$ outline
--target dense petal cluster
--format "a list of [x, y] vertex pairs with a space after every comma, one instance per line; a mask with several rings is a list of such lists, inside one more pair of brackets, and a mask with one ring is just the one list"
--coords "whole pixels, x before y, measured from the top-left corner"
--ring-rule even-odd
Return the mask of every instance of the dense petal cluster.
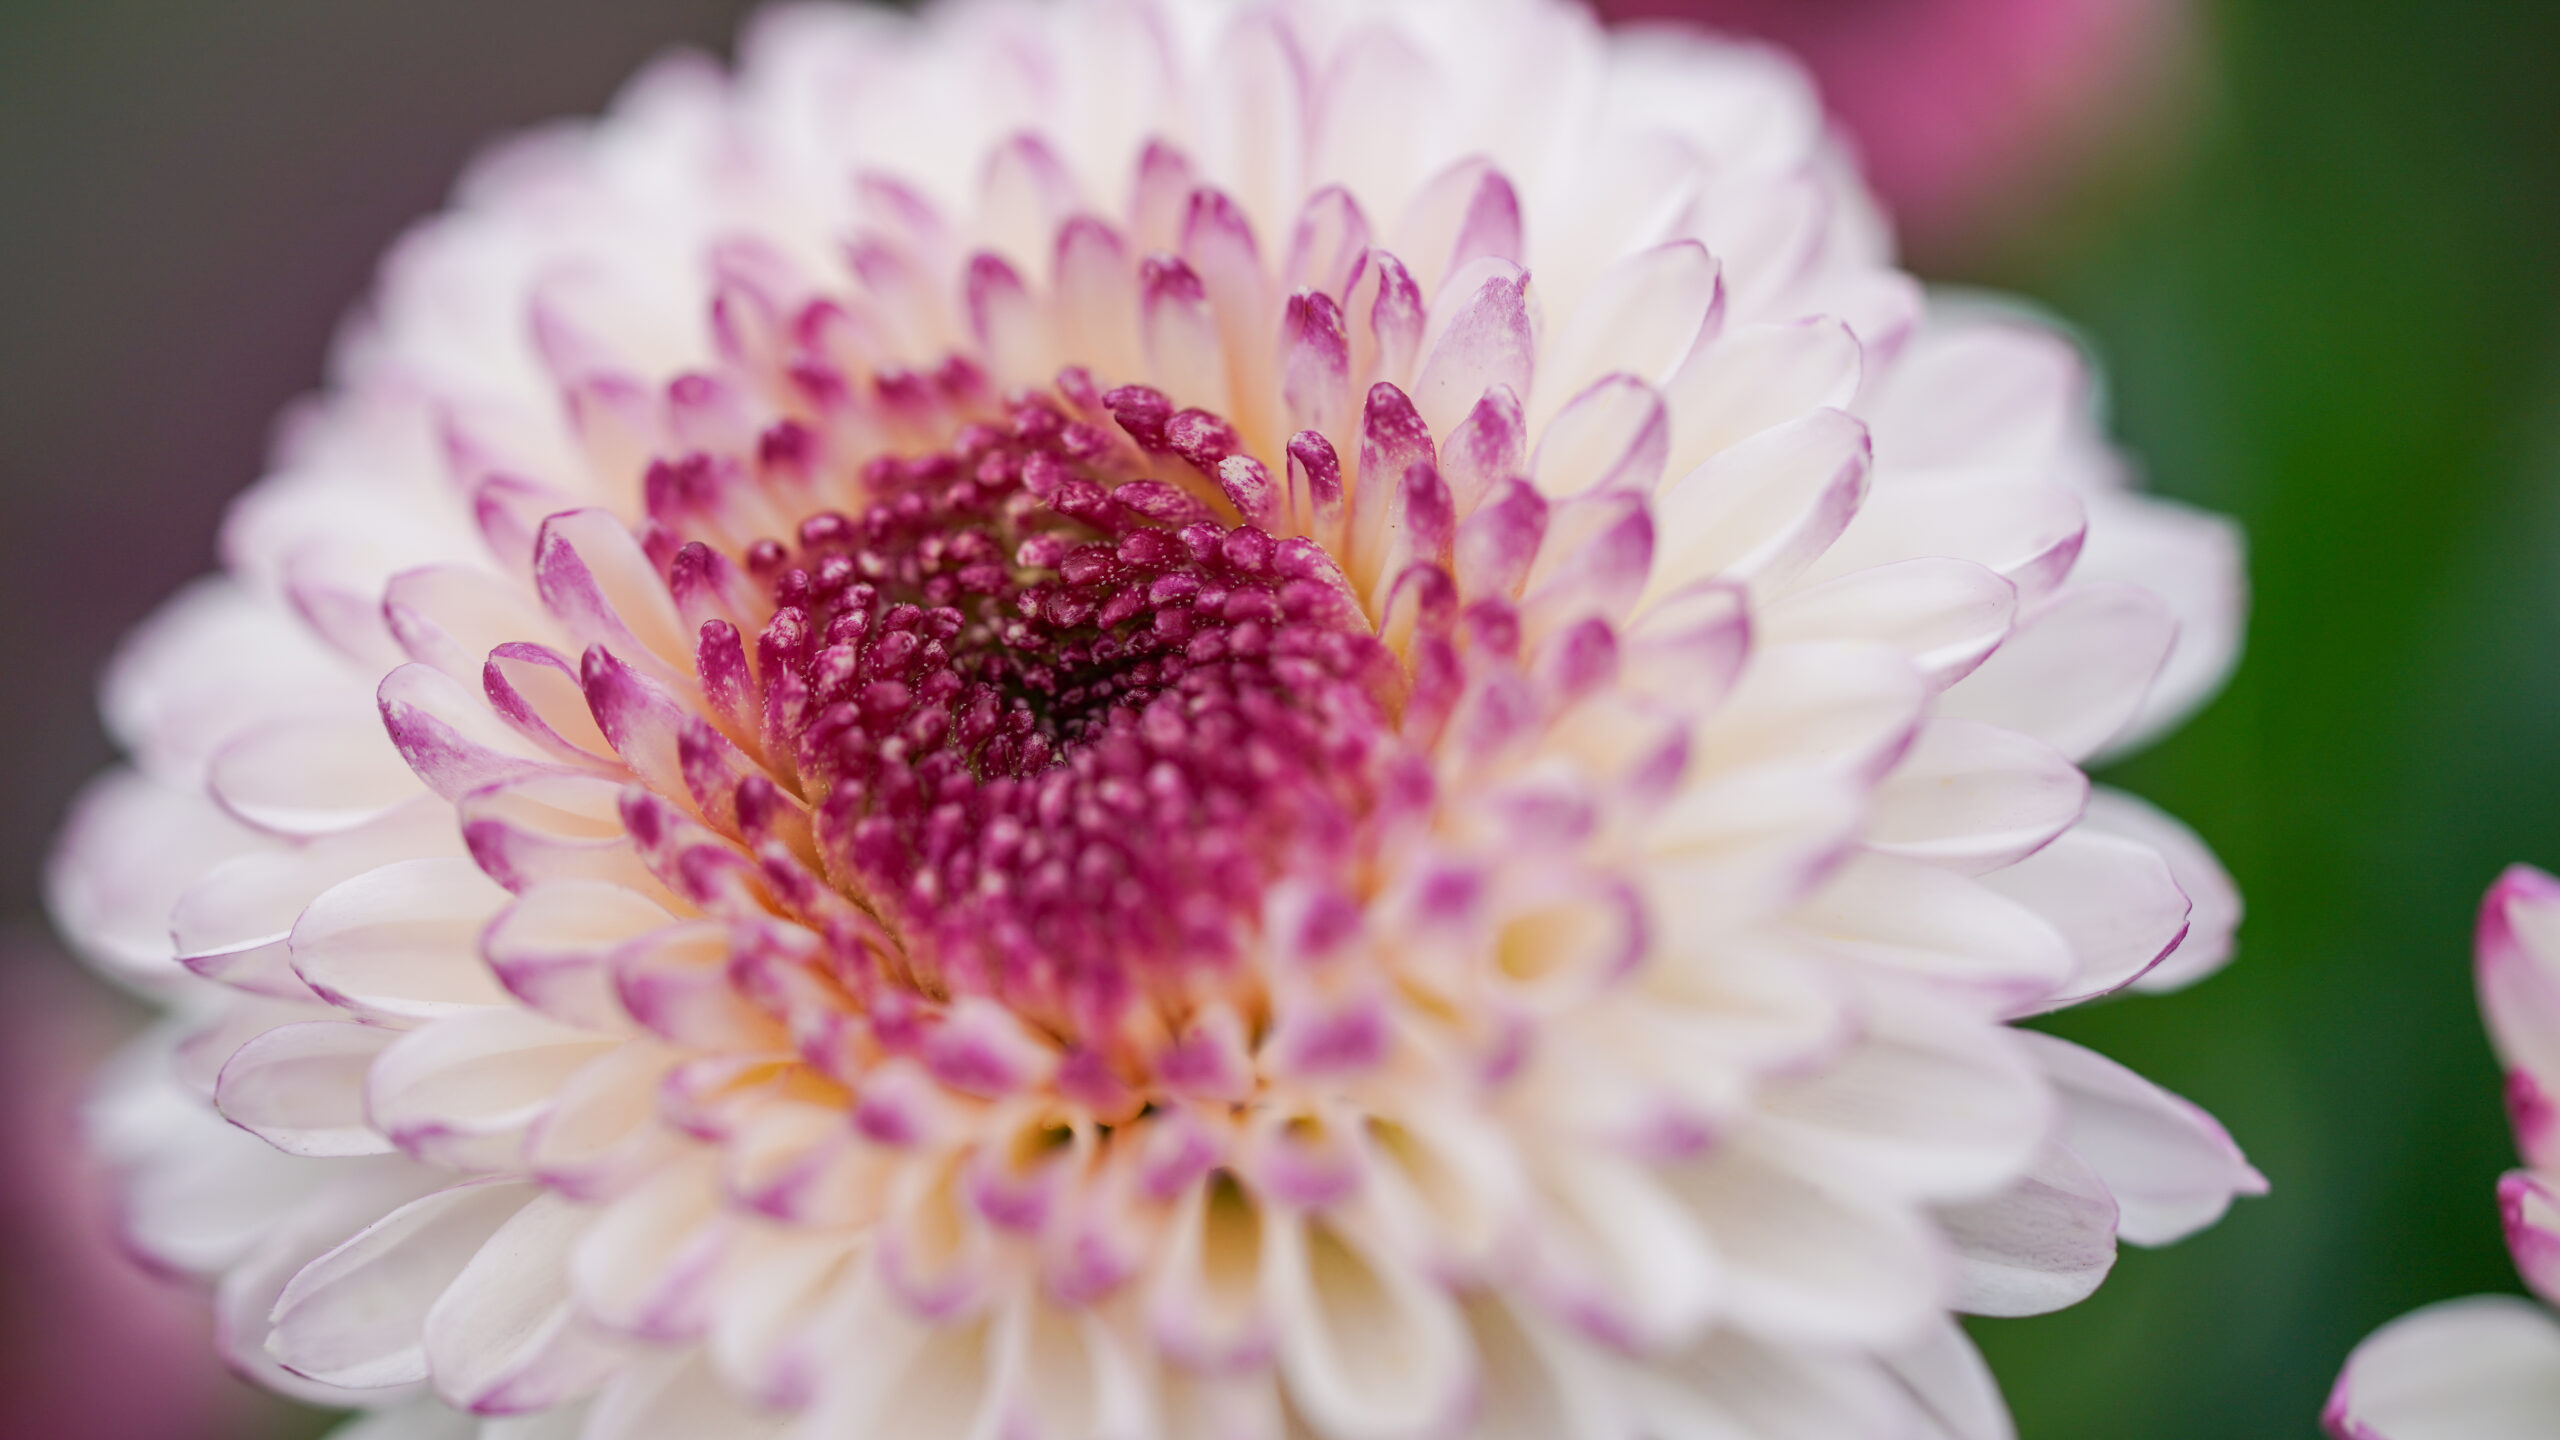
[[[2349, 1357], [2323, 1417], [2337, 1440], [2525, 1440], [2560, 1433], [2560, 1321], [2549, 1310], [2510, 1295], [2445, 1301], [2405, 1316], [2372, 1335]], [[2502, 1177], [2496, 1193], [2508, 1244], [2524, 1284], [2547, 1305], [2560, 1306], [2560, 1069], [2560, 879], [2520, 865], [2502, 877], [2483, 902], [2476, 941], [2477, 981], [2490, 1036], [2506, 1072], [2506, 1100], [2525, 1167]]]
[[2105, 1059], [2009, 1022], [2118, 989], [2185, 984], [2225, 958], [2238, 900], [2192, 834], [2078, 767], [2171, 723], [2217, 684], [2237, 644], [2238, 546], [2221, 521], [2135, 494], [2098, 436], [2075, 353], [2029, 321], [1923, 306], [1786, 62], [1700, 39], [1614, 37], [1552, 0], [1222, 6], [1073, 1], [768, 15], [731, 73], [685, 59], [650, 70], [603, 121], [519, 142], [396, 251], [334, 374], [227, 527], [228, 573], [175, 600], [118, 662], [106, 703], [135, 764], [92, 790], [63, 844], [54, 901], [67, 932], [174, 1009], [99, 1111], [147, 1254], [215, 1278], [234, 1360], [299, 1395], [376, 1410], [369, 1434], [852, 1437], [1999, 1437], [2006, 1415], [1949, 1312], [2034, 1313], [2085, 1296], [2124, 1240], [2173, 1240], [2262, 1184], [2210, 1119]]

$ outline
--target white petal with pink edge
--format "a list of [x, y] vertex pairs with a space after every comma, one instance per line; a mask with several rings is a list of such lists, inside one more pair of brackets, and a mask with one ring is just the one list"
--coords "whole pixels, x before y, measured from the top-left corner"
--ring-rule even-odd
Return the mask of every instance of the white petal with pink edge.
[[2560, 1320], [2524, 1301], [2507, 1297], [2479, 1297], [2440, 1303], [2399, 1319], [2362, 1343], [2349, 1359], [2323, 1413], [2323, 1421], [2338, 1440], [2535, 1440], [2560, 1428]]

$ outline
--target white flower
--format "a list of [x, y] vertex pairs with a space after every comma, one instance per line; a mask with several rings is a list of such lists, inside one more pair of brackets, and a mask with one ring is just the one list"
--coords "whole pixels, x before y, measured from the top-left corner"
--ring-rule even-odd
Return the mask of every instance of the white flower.
[[2225, 958], [2238, 902], [2191, 834], [2076, 767], [2169, 724], [2217, 684], [2237, 643], [2238, 543], [2221, 521], [2133, 494], [2099, 438], [2071, 347], [1992, 311], [1925, 310], [1786, 61], [1698, 39], [1612, 37], [1553, 0], [1193, 5], [1075, 1], [770, 15], [732, 77], [685, 59], [649, 71], [603, 121], [519, 142], [396, 251], [334, 374], [227, 528], [228, 573], [173, 602], [116, 666], [107, 709], [136, 766], [99, 783], [64, 842], [56, 910], [100, 962], [168, 995], [177, 1017], [100, 1112], [147, 1253], [216, 1277], [234, 1357], [296, 1394], [379, 1410], [368, 1436], [449, 1435], [490, 1414], [489, 1436], [1490, 1437], [2003, 1436], [2006, 1414], [1948, 1311], [2028, 1314], [2086, 1295], [2126, 1240], [2172, 1240], [2262, 1184], [2210, 1119], [2104, 1059], [2007, 1022], [2127, 986], [2184, 983]]
[[[2349, 1358], [2323, 1414], [2331, 1434], [2342, 1440], [2539, 1440], [2560, 1433], [2560, 1319], [2528, 1301], [2508, 1296], [2483, 1296], [2438, 1303], [2396, 1320], [2364, 1341]], [[2497, 1192], [2506, 1238], [2522, 1280], [2546, 1304], [2560, 1304], [2560, 1111], [2553, 1107], [2560, 1090], [2560, 879], [2518, 865], [2502, 876], [2483, 902], [2476, 938], [2477, 985], [2491, 1038], [2506, 1071], [2508, 1109], [2527, 1167], [2502, 1177]]]

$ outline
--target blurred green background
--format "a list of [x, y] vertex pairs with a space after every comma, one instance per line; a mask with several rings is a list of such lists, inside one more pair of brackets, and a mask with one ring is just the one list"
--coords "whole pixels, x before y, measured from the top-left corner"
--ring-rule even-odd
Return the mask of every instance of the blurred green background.
[[[2060, 1316], [1978, 1326], [2030, 1440], [2308, 1436], [2339, 1360], [2373, 1326], [2426, 1300], [2516, 1286], [2500, 1240], [2491, 1185], [2511, 1154], [2467, 973], [2472, 907], [2504, 863], [2560, 859], [2560, 6], [2551, 0], [2225, 0], [2204, 9], [2187, 99], [2155, 140], [2019, 232], [1921, 257], [1932, 276], [2024, 290], [2084, 329], [2108, 363], [2119, 432], [2164, 490], [2237, 515], [2250, 529], [2256, 602], [2247, 660], [2231, 690], [2187, 730], [2112, 775], [2188, 819], [2219, 848], [2250, 904], [2240, 963], [2197, 991], [2093, 1007], [2057, 1025], [2214, 1109], [2276, 1185], [2217, 1229], [2166, 1253], [2128, 1253], [2098, 1298]], [[63, 802], [108, 755], [89, 711], [97, 656], [161, 593], [206, 566], [220, 503], [254, 474], [277, 405], [316, 383], [327, 333], [399, 226], [432, 207], [470, 149], [494, 132], [601, 104], [621, 75], [668, 43], [721, 44], [744, 7], [722, 0], [90, 0], [0, 4], [0, 536], [0, 659], [11, 675], [0, 793], [0, 900], [11, 964], [47, 966], [33, 874]], [[266, 1408], [234, 1409], [207, 1434], [291, 1434], [309, 1425]], [[0, 1292], [0, 1347], [45, 1321], [23, 1288]], [[25, 1367], [0, 1355], [0, 1384], [25, 1384]], [[0, 1259], [41, 1242], [0, 1234]]]
[[2234, 685], [2199, 721], [2107, 778], [2153, 796], [2213, 840], [2250, 906], [2238, 963], [2187, 994], [2091, 1007], [2056, 1026], [2204, 1103], [2226, 1122], [2276, 1188], [2194, 1241], [2161, 1253], [2128, 1252], [2098, 1297], [2058, 1317], [1977, 1325], [2029, 1440], [2303, 1436], [2346, 1350], [2383, 1320], [2431, 1299], [2519, 1287], [2503, 1247], [2492, 1186], [2514, 1158], [2469, 982], [2469, 930], [2481, 892], [2508, 862], [2560, 864], [2560, 169], [2560, 7], [2547, 0], [2440, 4], [2238, 0], [2208, 10], [2202, 124], [2182, 163], [2066, 242], [1983, 275], [2037, 295], [2091, 334], [2111, 369], [2118, 431], [2164, 490], [2237, 515], [2249, 529], [2256, 602], [2247, 655]]

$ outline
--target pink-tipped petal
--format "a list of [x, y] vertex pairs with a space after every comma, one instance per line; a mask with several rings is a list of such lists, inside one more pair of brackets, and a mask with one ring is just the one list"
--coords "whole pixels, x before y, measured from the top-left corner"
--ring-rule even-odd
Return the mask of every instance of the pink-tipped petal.
[[2334, 1440], [2540, 1440], [2560, 1429], [2560, 1321], [2527, 1302], [2500, 1295], [2442, 1302], [2397, 1320], [2363, 1342], [2350, 1356], [2322, 1413], [2323, 1422]]

